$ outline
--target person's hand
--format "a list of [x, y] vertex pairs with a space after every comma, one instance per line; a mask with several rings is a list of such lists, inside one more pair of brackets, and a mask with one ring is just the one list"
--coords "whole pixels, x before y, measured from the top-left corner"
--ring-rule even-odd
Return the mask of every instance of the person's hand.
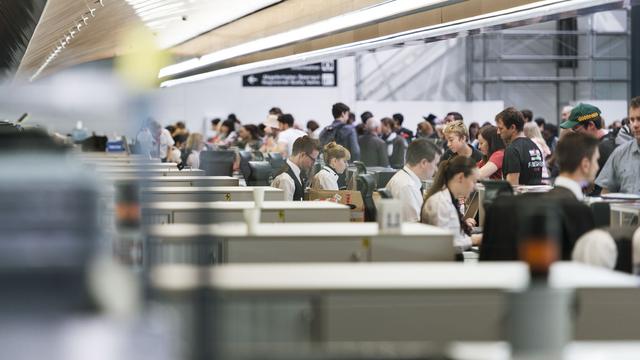
[[472, 244], [473, 246], [477, 246], [481, 245], [482, 241], [482, 234], [473, 234], [472, 236], [471, 234], [471, 238]]
[[469, 227], [473, 227], [472, 228], [476, 226], [476, 222], [475, 219], [471, 218], [467, 218], [466, 220], [465, 218], [465, 222]]

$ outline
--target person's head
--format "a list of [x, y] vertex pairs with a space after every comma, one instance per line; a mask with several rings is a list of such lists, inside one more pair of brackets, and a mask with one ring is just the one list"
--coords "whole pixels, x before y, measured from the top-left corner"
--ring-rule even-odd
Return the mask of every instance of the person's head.
[[442, 152], [440, 148], [431, 140], [424, 138], [420, 138], [411, 142], [408, 147], [406, 155], [406, 162], [409, 168], [422, 180], [426, 180], [432, 178], [435, 171]]
[[223, 134], [228, 135], [235, 129], [235, 121], [231, 119], [226, 119], [222, 124], [220, 128], [220, 132]]
[[524, 109], [520, 111], [522, 112], [525, 123], [528, 123], [533, 121], [533, 113], [531, 110], [527, 109]]
[[343, 103], [335, 103], [332, 107], [332, 114], [334, 118], [334, 119], [339, 120], [346, 123], [348, 119], [349, 115], [350, 109], [348, 106]]
[[349, 112], [348, 118], [347, 120], [347, 124], [351, 125], [352, 124], [355, 122], [355, 114], [353, 112]]
[[168, 125], [164, 128], [172, 134], [176, 132], [176, 128], [175, 125]]
[[374, 118], [370, 118], [367, 122], [365, 126], [365, 130], [374, 135], [377, 135], [380, 131], [380, 122]]
[[543, 129], [544, 131], [544, 127], [545, 123], [546, 123], [544, 118], [540, 117], [539, 117], [534, 120], [534, 121], [537, 125], [542, 133]]
[[317, 130], [319, 128], [319, 124], [314, 120], [309, 120], [306, 125], [306, 129], [307, 128], [309, 132], [313, 132]]
[[463, 156], [454, 156], [448, 160], [442, 161], [438, 167], [437, 174], [431, 187], [426, 197], [426, 199], [445, 188], [448, 188], [455, 198], [467, 198], [474, 189], [475, 184], [478, 178], [478, 169], [474, 160]]
[[598, 136], [598, 132], [602, 127], [603, 123], [601, 117], [601, 111], [593, 105], [580, 103], [572, 109], [566, 121], [562, 122], [559, 126], [563, 129], [570, 129], [577, 132], [581, 132], [590, 134], [593, 136]]
[[480, 127], [478, 123], [476, 122], [472, 122], [474, 123], [471, 123], [468, 130], [469, 138], [469, 142], [471, 142], [477, 139], [477, 137]]
[[158, 138], [159, 138], [161, 134], [163, 129], [159, 122], [155, 120], [151, 119], [147, 124], [147, 128], [152, 136], [157, 139]]
[[253, 141], [259, 139], [260, 135], [259, 134], [259, 129], [256, 125], [250, 124], [246, 124], [241, 127], [238, 133], [238, 135], [242, 140], [246, 142], [249, 141]]
[[272, 107], [269, 111], [269, 115], [274, 115], [278, 116], [282, 114], [283, 114], [282, 110], [278, 107]]
[[445, 117], [444, 122], [447, 123], [455, 121], [463, 121], [463, 115], [458, 112], [454, 112], [449, 112]]
[[444, 136], [447, 141], [447, 145], [452, 152], [457, 153], [463, 150], [467, 147], [467, 142], [469, 137], [467, 129], [462, 121], [454, 121], [446, 124], [443, 130]]
[[279, 128], [281, 131], [286, 130], [293, 127], [295, 121], [292, 115], [290, 114], [283, 114], [279, 116], [277, 120], [279, 124]]
[[634, 133], [636, 139], [640, 144], [640, 97], [636, 97], [631, 99], [630, 103], [628, 121], [629, 126], [630, 130]]
[[292, 149], [292, 155], [290, 159], [292, 161], [303, 170], [307, 172], [312, 168], [316, 161], [321, 150], [320, 144], [318, 140], [310, 138], [309, 136], [305, 135], [295, 140]]
[[433, 134], [434, 130], [432, 124], [428, 121], [423, 121], [418, 124], [417, 129], [417, 137], [427, 137]]
[[373, 114], [369, 111], [364, 111], [360, 116], [361, 120], [363, 124], [366, 124], [369, 119], [373, 117]]
[[539, 127], [533, 122], [527, 122], [529, 123], [525, 123], [523, 131], [525, 136], [531, 139], [537, 138], [541, 140], [544, 140], [540, 131]]
[[524, 125], [524, 120], [521, 112], [516, 109], [512, 107], [508, 107], [496, 115], [495, 120], [497, 125], [498, 133], [506, 144], [510, 143], [517, 138], [520, 133], [522, 133]]
[[183, 121], [180, 121], [176, 122], [175, 126], [177, 130], [186, 130], [186, 126], [184, 122]]
[[548, 140], [552, 139], [557, 136], [558, 136], [558, 130], [556, 126], [552, 124], [546, 123], [545, 125], [544, 123], [542, 134], [544, 139], [548, 141]]
[[186, 141], [185, 148], [187, 150], [193, 150], [200, 151], [204, 148], [205, 142], [204, 144], [204, 139], [202, 134], [194, 132], [194, 133], [189, 134], [189, 135]]
[[380, 127], [380, 131], [383, 135], [387, 135], [391, 133], [395, 127], [395, 123], [394, 123], [393, 119], [389, 118], [390, 117], [386, 117], [382, 119], [381, 119], [380, 123], [381, 123]]
[[572, 106], [565, 106], [562, 108], [561, 115], [561, 121], [565, 121], [568, 119], [571, 112], [573, 108]]
[[334, 142], [329, 142], [324, 148], [323, 156], [326, 163], [339, 174], [343, 174], [348, 166], [348, 162], [350, 159], [350, 152], [344, 147]]
[[396, 129], [397, 128], [401, 128], [404, 120], [404, 116], [400, 113], [396, 113], [392, 115]]
[[221, 121], [220, 118], [215, 118], [211, 120], [211, 129], [217, 131], [218, 129], [218, 127]]
[[579, 180], [593, 182], [599, 168], [598, 162], [599, 156], [599, 149], [598, 151], [599, 140], [596, 138], [587, 134], [575, 132], [570, 132], [565, 135], [559, 140], [555, 150], [555, 161], [558, 165], [561, 174], [568, 174], [578, 178]]
[[484, 154], [487, 159], [496, 151], [504, 149], [505, 147], [503, 140], [497, 132], [497, 127], [489, 125], [480, 129], [478, 137], [479, 143], [479, 150]]

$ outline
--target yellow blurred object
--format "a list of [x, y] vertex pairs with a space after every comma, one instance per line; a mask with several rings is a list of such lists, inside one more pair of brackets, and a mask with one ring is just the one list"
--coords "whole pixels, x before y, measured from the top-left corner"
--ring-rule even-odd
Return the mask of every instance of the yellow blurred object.
[[121, 40], [120, 45], [120, 56], [116, 58], [116, 68], [121, 77], [132, 87], [140, 90], [159, 86], [158, 77], [158, 73], [160, 69], [170, 63], [170, 54], [166, 51], [161, 50], [157, 47], [152, 33], [144, 26], [130, 29]]

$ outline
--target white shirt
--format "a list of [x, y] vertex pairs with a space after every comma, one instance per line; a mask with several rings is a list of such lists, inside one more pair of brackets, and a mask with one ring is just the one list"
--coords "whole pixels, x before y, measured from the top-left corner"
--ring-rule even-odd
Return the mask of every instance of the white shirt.
[[175, 143], [170, 133], [167, 129], [162, 129], [159, 140], [159, 153], [160, 159], [163, 159], [167, 157], [167, 152], [169, 147], [174, 145]]
[[562, 176], [558, 176], [555, 181], [554, 185], [557, 187], [562, 187], [567, 189], [571, 191], [579, 201], [582, 201], [584, 197], [581, 185], [577, 182], [572, 179]]
[[[293, 201], [293, 198], [295, 190], [295, 182], [286, 171], [274, 178], [270, 186], [277, 188], [282, 189], [284, 193], [284, 197], [286, 201]], [[286, 162], [300, 183], [302, 183], [300, 176], [301, 171], [299, 167], [288, 159], [287, 158]]]
[[193, 149], [187, 158], [186, 163], [186, 165], [191, 167], [193, 169], [199, 169], [199, 159], [200, 151]]
[[339, 176], [334, 170], [327, 166], [323, 166], [323, 167], [319, 172], [315, 174], [312, 180], [311, 187], [312, 189], [323, 190], [339, 190], [338, 181]]
[[397, 136], [398, 135], [394, 132], [391, 132], [391, 133], [387, 138], [385, 141], [387, 145], [387, 150], [388, 156], [392, 156], [393, 154], [393, 149], [394, 145], [393, 142]]
[[291, 157], [293, 144], [295, 140], [303, 136], [307, 135], [306, 133], [300, 130], [293, 128], [289, 128], [281, 132], [278, 135], [277, 143], [287, 149], [287, 157]]
[[420, 213], [423, 202], [423, 196], [421, 191], [422, 183], [419, 177], [407, 166], [406, 166], [394, 175], [387, 184], [386, 188], [391, 194], [392, 198], [401, 200], [403, 204], [402, 217], [403, 222], [420, 222]]
[[448, 189], [444, 189], [431, 196], [425, 203], [422, 215], [422, 222], [429, 224], [451, 231], [454, 239], [453, 246], [460, 252], [471, 247], [472, 243], [471, 238], [463, 232], [461, 230], [460, 222], [458, 212], [453, 204], [451, 194]]

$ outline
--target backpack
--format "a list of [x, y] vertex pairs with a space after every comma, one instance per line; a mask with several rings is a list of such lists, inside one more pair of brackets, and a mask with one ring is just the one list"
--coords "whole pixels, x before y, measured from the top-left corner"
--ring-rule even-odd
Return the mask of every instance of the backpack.
[[324, 128], [319, 137], [320, 142], [323, 147], [327, 144], [334, 141], [340, 145], [340, 142], [338, 137], [340, 129], [346, 125], [345, 122], [337, 125], [331, 125]]

